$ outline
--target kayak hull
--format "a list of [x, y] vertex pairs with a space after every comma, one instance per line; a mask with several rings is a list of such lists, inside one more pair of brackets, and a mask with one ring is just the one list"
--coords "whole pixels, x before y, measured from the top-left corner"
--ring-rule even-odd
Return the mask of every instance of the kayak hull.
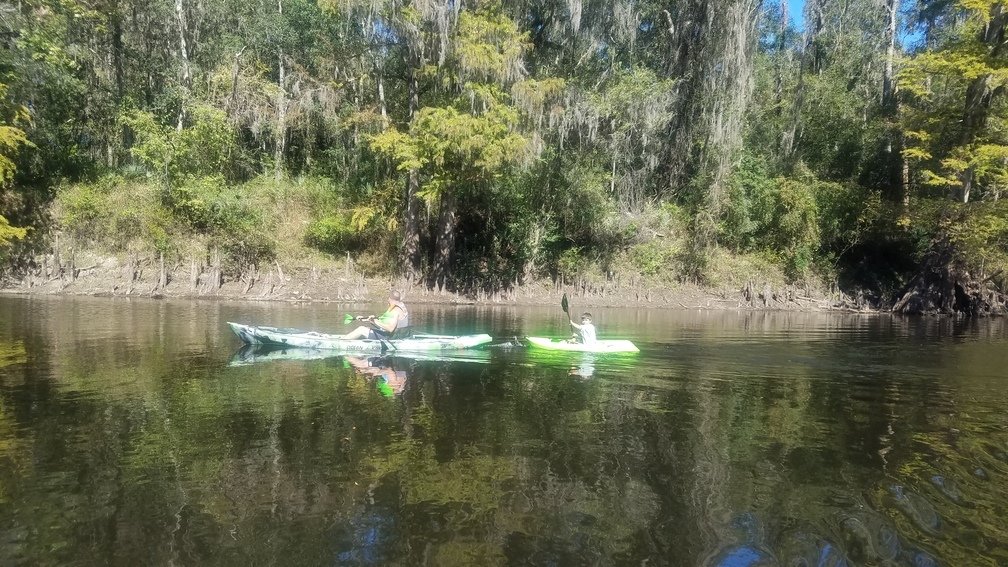
[[629, 340], [598, 340], [593, 344], [572, 343], [564, 340], [554, 339], [546, 337], [527, 337], [530, 346], [541, 349], [556, 351], [585, 352], [596, 353], [636, 353], [640, 350]]
[[228, 322], [228, 326], [245, 344], [281, 347], [292, 347], [350, 352], [363, 352], [380, 353], [389, 350], [409, 352], [434, 352], [472, 348], [491, 342], [493, 338], [486, 334], [458, 336], [426, 335], [416, 335], [410, 338], [390, 340], [375, 340], [367, 339], [345, 340], [341, 336], [302, 330], [249, 325]]
[[244, 366], [262, 363], [278, 362], [330, 360], [348, 357], [365, 357], [370, 360], [383, 361], [395, 359], [415, 361], [490, 363], [491, 359], [490, 351], [482, 349], [471, 349], [411, 352], [387, 351], [383, 353], [338, 351], [330, 349], [318, 349], [295, 347], [282, 347], [267, 345], [249, 345], [245, 344], [231, 358], [230, 366]]

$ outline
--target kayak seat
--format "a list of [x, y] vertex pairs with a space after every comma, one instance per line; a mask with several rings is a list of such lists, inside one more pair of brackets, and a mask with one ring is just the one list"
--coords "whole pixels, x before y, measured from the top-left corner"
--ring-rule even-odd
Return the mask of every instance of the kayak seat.
[[398, 340], [412, 338], [413, 336], [413, 332], [411, 327], [405, 327], [403, 328], [397, 328], [389, 337], [390, 340]]

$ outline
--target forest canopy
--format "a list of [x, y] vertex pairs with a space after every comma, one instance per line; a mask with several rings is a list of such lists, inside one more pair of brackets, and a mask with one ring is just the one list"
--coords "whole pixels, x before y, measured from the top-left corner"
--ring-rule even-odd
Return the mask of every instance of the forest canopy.
[[621, 279], [649, 285], [737, 285], [752, 270], [770, 270], [789, 282], [829, 282], [901, 311], [995, 312], [1003, 308], [1004, 268], [1008, 260], [1008, 210], [999, 197], [1008, 183], [1007, 6], [983, 0], [806, 0], [802, 22], [790, 19], [786, 4], [756, 0], [471, 1], [343, 0], [20, 0], [0, 5], [0, 261], [9, 275], [32, 271], [59, 238], [109, 254], [156, 255], [169, 264], [214, 258], [226, 274], [310, 255], [353, 259], [369, 274], [400, 277], [461, 293], [504, 289], [539, 280], [581, 281]]

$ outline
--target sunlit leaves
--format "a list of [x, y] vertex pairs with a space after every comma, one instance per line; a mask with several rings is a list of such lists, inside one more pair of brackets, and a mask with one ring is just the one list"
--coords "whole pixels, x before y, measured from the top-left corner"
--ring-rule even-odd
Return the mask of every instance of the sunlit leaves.
[[[469, 78], [455, 86], [455, 95], [444, 99], [444, 105], [428, 105], [417, 111], [405, 133], [393, 125], [370, 138], [372, 149], [393, 159], [399, 171], [425, 171], [427, 180], [418, 195], [433, 204], [442, 191], [460, 183], [473, 182], [497, 175], [504, 168], [520, 164], [528, 159], [529, 141], [519, 130], [521, 113], [512, 103], [506, 87], [525, 75], [522, 61], [527, 39], [512, 21], [497, 13], [467, 11], [460, 14], [456, 41], [452, 45], [456, 65], [437, 70], [446, 77]], [[526, 102], [545, 104], [547, 91], [555, 86], [547, 83], [539, 95], [540, 85], [530, 85], [520, 88]]]
[[16, 126], [21, 123], [28, 123], [30, 116], [28, 109], [22, 105], [11, 103], [8, 99], [8, 87], [0, 83], [0, 130], [0, 186], [10, 181], [17, 168], [11, 156], [21, 147], [33, 145], [28, 139], [24, 131]]
[[11, 226], [6, 218], [0, 215], [0, 258], [3, 257], [5, 248], [7, 248], [12, 241], [21, 239], [25, 237], [28, 229]]
[[191, 124], [181, 130], [158, 122], [152, 113], [136, 110], [125, 112], [120, 120], [134, 132], [137, 140], [131, 150], [134, 156], [147, 165], [151, 172], [167, 183], [178, 181], [187, 175], [202, 176], [220, 174], [226, 167], [236, 148], [235, 133], [223, 110], [201, 104], [193, 104], [188, 108]]
[[1008, 115], [1001, 98], [1008, 85], [1008, 58], [999, 45], [989, 43], [987, 26], [1006, 24], [995, 22], [994, 9], [1003, 10], [997, 4], [980, 0], [959, 0], [954, 8], [963, 19], [963, 24], [936, 49], [929, 49], [905, 60], [899, 79], [900, 88], [913, 95], [912, 103], [904, 109], [903, 124], [907, 146], [903, 152], [904, 157], [920, 168], [921, 180], [925, 186], [963, 188], [965, 179], [981, 188], [996, 188], [1005, 184], [1007, 132], [1005, 126]]
[[498, 12], [486, 11], [476, 14], [467, 11], [460, 13], [458, 27], [458, 41], [456, 52], [458, 58], [460, 76], [464, 79], [472, 78], [489, 82], [509, 83], [521, 79], [525, 74], [522, 55], [531, 47], [528, 42], [528, 33], [520, 34], [515, 22]]

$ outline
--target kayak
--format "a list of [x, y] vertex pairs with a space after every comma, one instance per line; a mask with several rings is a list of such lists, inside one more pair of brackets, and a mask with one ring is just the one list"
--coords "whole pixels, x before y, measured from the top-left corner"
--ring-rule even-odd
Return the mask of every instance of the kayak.
[[352, 353], [335, 351], [331, 349], [321, 349], [267, 345], [258, 345], [245, 344], [232, 357], [230, 366], [245, 366], [254, 364], [281, 361], [309, 361], [335, 359], [347, 356], [363, 356], [377, 361], [390, 360], [394, 357], [408, 360], [446, 362], [471, 362], [486, 363], [490, 362], [490, 351], [475, 349], [457, 351], [451, 350], [419, 352], [396, 352], [387, 351], [383, 354], [370, 352]]
[[574, 343], [563, 340], [544, 337], [526, 337], [532, 347], [556, 351], [590, 352], [595, 353], [635, 353], [640, 351], [630, 340], [598, 340], [592, 344]]
[[229, 327], [244, 343], [252, 345], [266, 345], [342, 351], [347, 352], [374, 352], [397, 351], [418, 352], [452, 350], [472, 348], [491, 342], [493, 337], [484, 334], [457, 336], [439, 335], [414, 335], [410, 338], [386, 340], [363, 339], [345, 340], [342, 336], [301, 330], [248, 325], [228, 322]]

